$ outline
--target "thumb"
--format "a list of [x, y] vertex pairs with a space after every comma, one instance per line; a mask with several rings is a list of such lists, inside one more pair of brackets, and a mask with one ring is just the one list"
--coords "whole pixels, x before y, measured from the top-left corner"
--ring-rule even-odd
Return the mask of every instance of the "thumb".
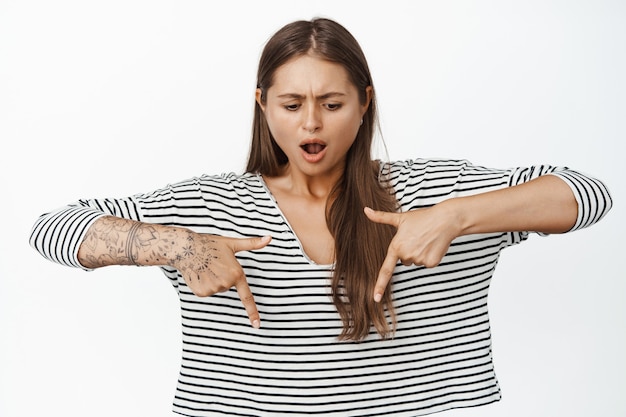
[[374, 222], [379, 223], [391, 225], [397, 228], [400, 222], [401, 214], [392, 212], [376, 211], [368, 207], [364, 207], [364, 212], [368, 219]]
[[265, 236], [261, 237], [249, 237], [241, 239], [237, 238], [232, 238], [230, 241], [233, 252], [239, 252], [243, 251], [250, 250], [260, 249], [266, 246], [272, 240], [272, 236]]
[[235, 252], [253, 250], [260, 249], [266, 246], [271, 240], [271, 236], [262, 236], [264, 237], [244, 238], [231, 238], [231, 247], [234, 253]]

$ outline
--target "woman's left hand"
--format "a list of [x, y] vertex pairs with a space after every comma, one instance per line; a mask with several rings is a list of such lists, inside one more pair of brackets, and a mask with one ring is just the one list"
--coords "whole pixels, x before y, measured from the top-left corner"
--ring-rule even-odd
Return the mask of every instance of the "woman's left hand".
[[428, 268], [437, 266], [447, 251], [453, 239], [459, 236], [461, 228], [459, 220], [453, 211], [448, 209], [442, 204], [428, 208], [399, 213], [376, 211], [366, 207], [364, 211], [367, 217], [373, 222], [391, 225], [397, 228], [396, 233], [389, 246], [386, 257], [382, 265], [378, 275], [374, 292], [374, 297], [377, 302], [381, 299], [386, 287], [392, 276], [398, 261], [405, 265], [421, 265]]

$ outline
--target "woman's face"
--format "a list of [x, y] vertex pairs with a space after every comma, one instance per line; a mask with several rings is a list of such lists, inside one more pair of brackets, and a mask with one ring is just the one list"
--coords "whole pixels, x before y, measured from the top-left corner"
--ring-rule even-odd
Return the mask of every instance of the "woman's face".
[[308, 176], [342, 175], [346, 154], [356, 137], [363, 116], [368, 107], [372, 89], [368, 86], [366, 103], [360, 104], [358, 91], [351, 81], [346, 70], [339, 64], [308, 55], [304, 55], [292, 59], [277, 69], [274, 75], [273, 84], [266, 92], [266, 103], [261, 103], [261, 91], [257, 90], [256, 98], [264, 113], [271, 132], [277, 143], [289, 159], [289, 167], [292, 173], [301, 173]]

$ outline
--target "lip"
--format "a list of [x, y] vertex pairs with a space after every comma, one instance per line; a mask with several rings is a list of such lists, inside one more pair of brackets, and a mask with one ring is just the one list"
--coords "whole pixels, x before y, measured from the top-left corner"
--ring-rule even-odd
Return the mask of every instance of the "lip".
[[[316, 163], [322, 160], [325, 155], [327, 148], [327, 143], [317, 138], [310, 138], [312, 139], [307, 139], [300, 142], [299, 146], [301, 150], [301, 154], [304, 160], [310, 163]], [[314, 154], [306, 152], [307, 151], [303, 148], [307, 145], [320, 145], [324, 147], [317, 153]]]

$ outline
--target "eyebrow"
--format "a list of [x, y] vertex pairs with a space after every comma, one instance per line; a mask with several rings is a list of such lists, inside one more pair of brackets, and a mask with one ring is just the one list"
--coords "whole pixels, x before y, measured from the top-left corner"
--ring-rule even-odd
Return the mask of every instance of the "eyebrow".
[[[345, 93], [337, 92], [329, 92], [318, 96], [316, 96], [316, 99], [320, 99], [322, 100], [334, 97], [342, 96], [346, 96], [346, 94]], [[279, 98], [304, 99], [306, 96], [301, 94], [293, 93], [286, 93], [276, 96]]]

